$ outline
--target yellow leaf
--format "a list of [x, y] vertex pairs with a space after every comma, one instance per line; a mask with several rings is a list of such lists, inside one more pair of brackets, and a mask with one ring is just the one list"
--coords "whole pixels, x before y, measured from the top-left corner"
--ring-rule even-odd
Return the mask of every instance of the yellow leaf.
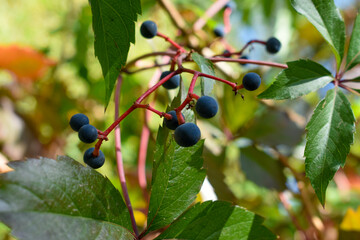
[[340, 226], [341, 229], [347, 231], [360, 231], [360, 205], [357, 210], [357, 211], [352, 210], [354, 209], [349, 208], [346, 213], [344, 218]]

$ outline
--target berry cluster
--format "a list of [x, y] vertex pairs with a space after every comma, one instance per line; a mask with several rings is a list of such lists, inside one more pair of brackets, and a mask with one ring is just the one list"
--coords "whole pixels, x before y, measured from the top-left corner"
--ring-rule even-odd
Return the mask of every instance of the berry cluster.
[[[218, 111], [218, 104], [215, 98], [208, 96], [199, 96], [194, 93], [194, 89], [196, 82], [199, 77], [204, 77], [213, 79], [229, 85], [237, 95], [239, 90], [243, 88], [249, 91], [253, 91], [259, 88], [261, 84], [261, 79], [259, 75], [252, 72], [248, 73], [243, 77], [241, 86], [233, 82], [184, 67], [181, 62], [189, 61], [193, 61], [191, 57], [192, 51], [188, 51], [165, 35], [159, 32], [156, 23], [149, 21], [144, 21], [140, 28], [141, 35], [145, 38], [150, 39], [156, 36], [164, 39], [177, 49], [175, 53], [170, 51], [166, 54], [171, 57], [169, 71], [163, 71], [160, 77], [159, 82], [152, 87], [137, 99], [132, 106], [111, 125], [106, 131], [102, 132], [98, 130], [93, 126], [89, 124], [89, 120], [84, 114], [78, 113], [71, 117], [70, 124], [73, 130], [78, 131], [78, 135], [80, 140], [86, 143], [91, 143], [98, 139], [96, 146], [88, 149], [84, 154], [84, 162], [92, 168], [100, 168], [104, 163], [105, 157], [100, 148], [103, 140], [107, 140], [107, 135], [127, 116], [134, 110], [138, 108], [143, 108], [152, 112], [164, 118], [163, 125], [174, 131], [174, 137], [175, 141], [179, 146], [188, 147], [195, 145], [201, 139], [201, 132], [198, 126], [194, 123], [185, 121], [185, 117], [181, 112], [186, 106], [193, 107], [192, 102], [196, 101], [195, 110], [198, 116], [202, 118], [207, 119], [214, 117]], [[176, 89], [180, 84], [182, 73], [189, 73], [193, 75], [186, 99], [176, 108], [166, 113], [159, 111], [147, 104], [141, 104], [141, 102], [158, 88], [162, 86], [166, 89]], [[247, 56], [242, 54], [244, 50], [253, 43], [259, 43], [264, 45], [269, 53], [275, 53], [280, 50], [281, 44], [276, 38], [271, 38], [267, 41], [253, 40], [249, 42], [238, 52], [231, 51], [227, 49], [221, 54], [208, 59], [213, 62], [226, 61], [233, 62], [235, 61], [243, 65], [250, 63], [257, 64], [257, 61], [249, 60]], [[219, 25], [214, 31], [215, 35], [222, 39], [230, 29]], [[225, 6], [224, 12], [230, 13], [236, 6], [232, 1]], [[283, 65], [268, 62], [264, 65], [274, 66], [283, 68]], [[238, 55], [238, 59], [230, 59], [234, 55]], [[122, 72], [127, 72], [123, 68]]]
[[[98, 131], [94, 126], [89, 124], [89, 120], [87, 116], [86, 115], [81, 113], [77, 113], [71, 117], [69, 124], [74, 131], [78, 132], [78, 136], [81, 141], [85, 143], [93, 143], [98, 137]], [[105, 160], [105, 156], [101, 150], [99, 150], [99, 154], [95, 157], [94, 152], [95, 148], [93, 147], [88, 149], [87, 149], [84, 155], [83, 159], [86, 164], [91, 167], [95, 169], [100, 167], [104, 164]]]

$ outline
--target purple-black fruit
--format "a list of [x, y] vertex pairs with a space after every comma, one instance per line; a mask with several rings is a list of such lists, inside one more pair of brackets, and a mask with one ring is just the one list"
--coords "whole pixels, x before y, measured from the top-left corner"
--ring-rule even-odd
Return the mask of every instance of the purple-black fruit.
[[[178, 75], [175, 75], [168, 80], [164, 83], [162, 85], [164, 88], [169, 89], [174, 89], [178, 87], [180, 83], [180, 75], [176, 74]], [[162, 73], [160, 77], [160, 80], [164, 78], [171, 73], [173, 73], [170, 71], [166, 71], [162, 72]]]
[[97, 129], [93, 126], [89, 124], [85, 124], [87, 125], [82, 126], [79, 131], [78, 134], [79, 139], [83, 142], [86, 143], [91, 143], [95, 141], [97, 139], [98, 135]]
[[200, 130], [196, 124], [192, 123], [188, 122], [190, 123], [185, 123], [176, 128], [174, 135], [175, 140], [177, 144], [183, 147], [189, 147], [194, 145], [200, 140], [201, 134]]
[[[172, 130], [174, 130], [179, 126], [178, 119], [176, 113], [176, 111], [172, 110], [173, 111], [169, 111], [168, 114], [169, 114], [173, 117], [171, 118], [173, 119], [169, 120], [165, 118], [164, 119], [164, 125], [168, 128]], [[182, 115], [184, 119], [184, 115], [182, 113]]]
[[85, 153], [84, 154], [83, 159], [86, 164], [92, 168], [96, 169], [102, 167], [105, 161], [105, 157], [102, 151], [100, 149], [99, 151], [99, 155], [94, 157], [93, 152], [95, 148], [93, 147], [88, 149], [87, 149]]
[[149, 20], [144, 22], [143, 22], [140, 28], [140, 32], [143, 37], [150, 39], [157, 35], [157, 26], [155, 22]]
[[245, 89], [249, 91], [253, 91], [259, 88], [259, 87], [261, 83], [261, 79], [259, 75], [255, 73], [251, 72], [249, 73], [248, 73], [244, 76], [243, 81], [242, 83]]
[[212, 97], [208, 96], [202, 96], [197, 100], [195, 108], [196, 108], [196, 111], [199, 115], [200, 116], [204, 118], [211, 118], [215, 116], [217, 114], [218, 110], [218, 104], [216, 100]]
[[87, 116], [86, 115], [81, 113], [74, 114], [71, 118], [69, 123], [71, 127], [73, 130], [78, 132], [81, 127], [87, 124], [89, 124], [89, 120]]

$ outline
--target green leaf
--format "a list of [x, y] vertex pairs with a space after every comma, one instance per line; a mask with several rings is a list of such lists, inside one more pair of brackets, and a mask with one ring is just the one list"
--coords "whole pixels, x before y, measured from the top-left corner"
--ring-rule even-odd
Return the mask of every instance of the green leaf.
[[82, 239], [86, 240], [93, 239], [133, 239], [130, 217], [127, 209], [118, 190], [114, 187], [108, 179], [92, 169], [84, 166], [68, 157], [59, 157], [58, 160], [44, 158], [13, 162], [8, 165], [15, 170], [1, 175], [0, 176], [0, 220], [10, 227], [13, 235], [21, 239], [42, 239], [46, 240], [53, 239]]
[[328, 91], [326, 97], [318, 105], [315, 110], [313, 115], [306, 128], [308, 132], [307, 135], [307, 140], [304, 154], [306, 158], [305, 163], [305, 170], [316, 193], [318, 198], [323, 206], [325, 203], [326, 190], [329, 182], [339, 168], [344, 166], [347, 154], [349, 154], [350, 146], [353, 142], [354, 124], [355, 118], [348, 100], [342, 92], [337, 88]]
[[[256, 143], [270, 146], [285, 145], [290, 147], [294, 147], [299, 144], [302, 139], [303, 133], [303, 128], [293, 121], [296, 120], [300, 121], [304, 120], [305, 123], [305, 116], [302, 120], [300, 118], [307, 115], [307, 108], [308, 104], [302, 101], [296, 101], [296, 106], [287, 101], [287, 106], [285, 110], [277, 108], [276, 109], [270, 108], [265, 108], [259, 115], [260, 111], [259, 110], [257, 114], [247, 126], [241, 137], [252, 139], [256, 139]], [[295, 111], [293, 111], [294, 106], [298, 109], [305, 110], [297, 116]], [[294, 116], [294, 114], [297, 118], [292, 118], [289, 116]]]
[[360, 18], [358, 14], [357, 16], [354, 25], [353, 30], [350, 41], [347, 58], [347, 67], [345, 68], [349, 69], [353, 68], [355, 66], [360, 63]]
[[183, 212], [195, 200], [196, 196], [200, 189], [206, 175], [205, 171], [202, 167], [203, 163], [202, 155], [203, 145], [203, 140], [191, 147], [184, 148], [177, 145], [173, 139], [172, 135], [167, 128], [160, 127], [158, 134], [154, 159], [152, 180], [151, 187], [151, 194], [149, 206], [147, 231], [155, 230], [163, 227], [169, 224]]
[[263, 221], [263, 218], [238, 206], [234, 206], [227, 202], [217, 201], [216, 202], [208, 201], [203, 203], [199, 203], [193, 206], [189, 209], [165, 230], [161, 235], [156, 238], [157, 240], [164, 239], [171, 239], [212, 240], [226, 240], [230, 239], [245, 240], [249, 239], [254, 240], [265, 240], [276, 239], [276, 236], [269, 230], [262, 225]]
[[122, 67], [126, 62], [130, 44], [135, 42], [135, 22], [137, 19], [137, 15], [141, 13], [141, 6], [139, 0], [89, 0], [93, 16], [93, 28], [95, 36], [95, 54], [99, 59], [105, 81], [105, 105], [107, 106], [109, 101], [117, 78]]
[[[214, 67], [212, 62], [204, 57], [197, 53], [193, 53], [192, 56], [193, 59], [199, 67], [201, 72], [210, 75], [215, 76]], [[201, 77], [201, 92], [203, 96], [206, 95], [210, 95], [214, 87], [215, 81], [215, 80], [209, 78], [203, 77]]]
[[259, 186], [277, 190], [282, 191], [287, 188], [285, 187], [286, 178], [283, 172], [283, 168], [279, 161], [278, 161], [269, 155], [253, 146], [241, 149], [241, 155], [240, 159], [241, 167], [245, 174], [247, 179], [254, 182]]
[[345, 34], [345, 26], [341, 15], [339, 11], [335, 5], [334, 0], [291, 0], [292, 5], [297, 12], [303, 15], [314, 25], [331, 47], [333, 52], [335, 55], [338, 67], [339, 68], [344, 54]]
[[315, 62], [308, 60], [301, 59], [296, 61], [291, 62], [287, 62], [288, 68], [281, 71], [279, 75], [276, 77], [276, 81], [266, 90], [258, 96], [259, 98], [283, 100], [284, 99], [293, 99], [317, 90], [318, 89], [323, 87], [330, 82], [333, 81], [333, 77], [332, 77], [330, 72], [321, 65]]

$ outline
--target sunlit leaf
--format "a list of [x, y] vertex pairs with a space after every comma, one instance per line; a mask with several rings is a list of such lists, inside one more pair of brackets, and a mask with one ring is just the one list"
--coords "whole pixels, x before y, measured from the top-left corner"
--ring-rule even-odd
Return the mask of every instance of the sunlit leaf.
[[329, 43], [335, 55], [338, 66], [339, 68], [344, 54], [345, 34], [345, 25], [338, 9], [337, 9], [333, 0], [291, 0], [292, 5], [297, 12], [305, 16], [317, 29], [323, 36], [325, 40]]
[[46, 56], [30, 47], [24, 47], [16, 45], [9, 45], [7, 46], [0, 46], [0, 69], [8, 70], [14, 74], [19, 81], [33, 81], [38, 79], [42, 77], [50, 66], [54, 66], [55, 62], [47, 58]]
[[208, 201], [203, 203], [199, 203], [193, 206], [183, 214], [173, 223], [158, 237], [155, 239], [195, 239], [208, 240], [212, 239], [223, 240], [234, 239], [241, 240], [245, 240], [249, 239], [254, 240], [265, 240], [276, 239], [276, 236], [269, 230], [262, 225], [264, 219], [261, 217], [255, 214], [237, 206], [234, 206], [227, 202], [217, 201], [214, 202]]
[[121, 69], [125, 64], [130, 46], [130, 42], [135, 43], [135, 22], [137, 19], [137, 15], [141, 13], [140, 0], [89, 0], [93, 16], [93, 28], [95, 36], [95, 54], [99, 59], [105, 81], [105, 89], [106, 91], [105, 102], [106, 107], [109, 101], [117, 78]]
[[360, 63], [360, 19], [359, 14], [356, 18], [353, 29], [352, 33], [349, 47], [347, 57], [347, 68], [350, 69]]
[[307, 141], [304, 155], [306, 156], [305, 165], [306, 174], [310, 181], [322, 205], [324, 205], [327, 186], [334, 176], [334, 175], [339, 168], [344, 166], [347, 154], [349, 154], [350, 146], [353, 142], [354, 124], [355, 118], [348, 100], [344, 94], [337, 88], [335, 88], [328, 91], [326, 96], [317, 106], [312, 117], [307, 126]]
[[286, 99], [293, 99], [307, 94], [325, 86], [325, 85], [334, 80], [330, 72], [321, 65], [317, 63], [310, 60], [305, 60], [301, 59], [296, 61], [291, 62], [287, 62], [288, 68], [283, 70], [276, 78], [276, 81], [266, 90], [258, 96], [259, 98], [270, 99], [275, 99], [279, 100]]
[[147, 231], [155, 230], [163, 227], [169, 224], [183, 212], [195, 200], [196, 196], [200, 189], [206, 175], [205, 171], [202, 167], [203, 163], [202, 155], [203, 145], [203, 141], [200, 141], [195, 145], [191, 147], [181, 147], [176, 144], [170, 131], [166, 128], [160, 127], [158, 134], [154, 159], [152, 180], [151, 187], [151, 196], [149, 206]]
[[131, 223], [128, 210], [120, 194], [108, 179], [89, 167], [85, 167], [68, 157], [60, 157], [56, 160], [44, 158], [9, 163], [14, 171], [0, 175], [0, 220], [12, 229], [12, 234], [20, 239], [75, 239], [87, 240], [96, 239], [133, 239]]

